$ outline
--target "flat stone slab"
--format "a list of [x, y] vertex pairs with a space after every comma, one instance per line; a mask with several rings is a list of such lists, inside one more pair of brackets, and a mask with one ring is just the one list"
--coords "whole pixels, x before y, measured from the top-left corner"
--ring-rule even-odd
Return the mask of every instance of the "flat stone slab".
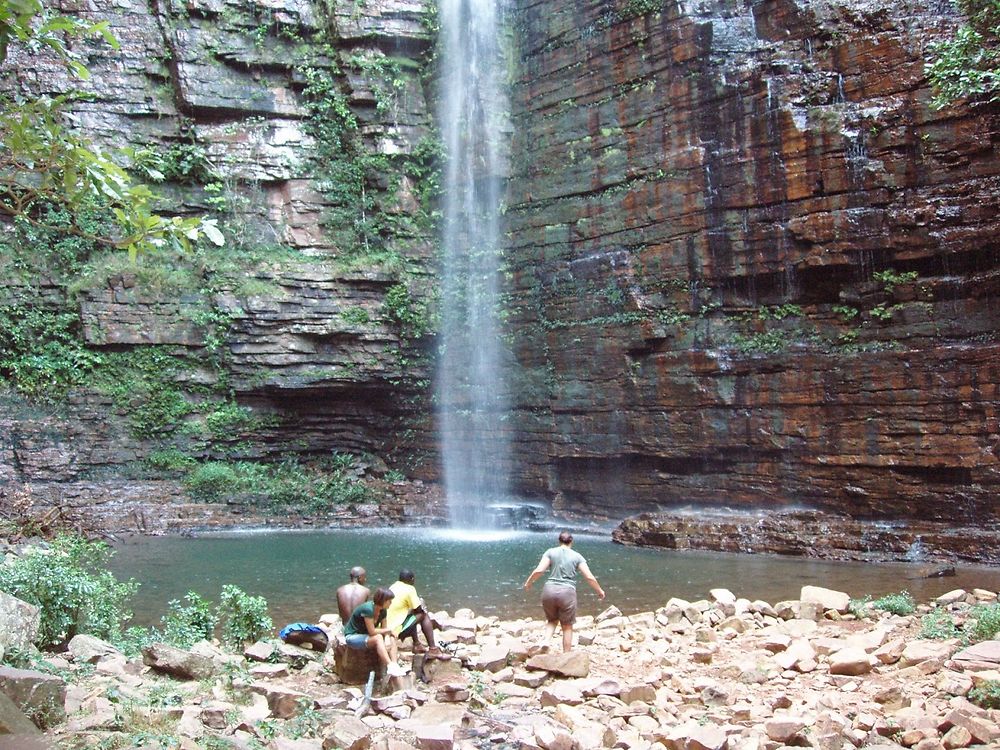
[[1000, 640], [989, 640], [982, 641], [957, 652], [951, 658], [958, 661], [970, 661], [1000, 664]]
[[566, 653], [552, 654], [541, 654], [530, 658], [526, 664], [526, 668], [534, 670], [541, 670], [566, 677], [585, 677], [589, 674], [590, 664], [588, 654], [578, 651], [571, 651]]

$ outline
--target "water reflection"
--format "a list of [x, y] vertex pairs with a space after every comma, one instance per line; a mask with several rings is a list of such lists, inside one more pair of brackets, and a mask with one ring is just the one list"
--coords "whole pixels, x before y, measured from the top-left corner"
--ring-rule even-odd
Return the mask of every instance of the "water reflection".
[[[370, 586], [391, 584], [402, 566], [415, 570], [418, 588], [433, 609], [471, 608], [479, 614], [496, 615], [505, 619], [540, 615], [539, 589], [524, 593], [520, 586], [545, 549], [556, 544], [554, 533], [500, 532], [472, 539], [452, 531], [404, 528], [387, 530], [335, 530], [320, 532], [225, 533], [193, 537], [136, 538], [119, 545], [111, 566], [119, 577], [132, 577], [143, 584], [133, 602], [139, 624], [154, 624], [166, 609], [166, 602], [193, 590], [215, 601], [223, 584], [232, 583], [267, 598], [276, 623], [317, 619], [322, 613], [336, 611], [334, 590], [348, 579], [348, 568], [360, 564], [368, 569]], [[609, 596], [601, 604], [585, 585], [580, 588], [580, 614], [595, 614], [611, 603], [627, 613], [656, 609], [673, 596], [689, 599], [706, 598], [711, 588], [724, 587], [741, 596], [773, 602], [798, 597], [801, 585], [812, 584], [843, 590], [857, 597], [909, 590], [919, 601], [955, 588], [1000, 588], [1000, 568], [960, 567], [955, 578], [917, 579], [918, 566], [900, 564], [832, 563], [805, 559], [637, 549], [615, 545], [605, 538], [577, 536], [574, 547], [585, 556]]]

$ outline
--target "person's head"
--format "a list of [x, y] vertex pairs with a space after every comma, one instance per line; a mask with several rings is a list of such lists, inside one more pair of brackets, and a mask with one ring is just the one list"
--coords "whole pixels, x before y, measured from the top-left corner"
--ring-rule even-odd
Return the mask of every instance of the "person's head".
[[559, 535], [558, 540], [560, 544], [570, 546], [573, 542], [573, 538], [572, 534], [567, 531], [562, 531]]
[[360, 566], [356, 566], [351, 568], [349, 573], [351, 582], [364, 585], [366, 581], [366, 570]]
[[408, 584], [413, 585], [415, 578], [413, 571], [409, 569], [400, 569], [398, 576], [398, 580], [404, 583]]
[[383, 608], [387, 607], [394, 597], [394, 593], [390, 589], [382, 587], [377, 588], [373, 597], [373, 601], [375, 605]]

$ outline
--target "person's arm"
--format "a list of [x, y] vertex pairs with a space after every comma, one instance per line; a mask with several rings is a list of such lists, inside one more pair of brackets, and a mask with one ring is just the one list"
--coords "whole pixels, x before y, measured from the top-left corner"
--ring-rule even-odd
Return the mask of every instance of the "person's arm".
[[532, 572], [522, 587], [527, 591], [534, 582], [546, 572], [550, 566], [551, 562], [547, 555], [543, 555], [537, 567]]
[[587, 582], [596, 592], [600, 600], [605, 599], [605, 593], [596, 578], [590, 570], [586, 562], [581, 562], [578, 569], [582, 576]]
[[365, 617], [364, 620], [369, 636], [372, 636], [380, 634], [385, 635], [391, 635], [391, 631], [387, 628], [376, 628], [374, 618], [369, 617]]

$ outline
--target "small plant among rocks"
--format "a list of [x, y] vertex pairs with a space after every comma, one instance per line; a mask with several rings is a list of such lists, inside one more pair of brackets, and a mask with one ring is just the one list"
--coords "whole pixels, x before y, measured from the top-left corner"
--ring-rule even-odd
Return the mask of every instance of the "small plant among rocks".
[[991, 604], [982, 604], [974, 606], [969, 614], [970, 625], [966, 631], [966, 640], [971, 643], [992, 639], [1000, 632], [1000, 603], [995, 602]]
[[871, 603], [871, 607], [876, 610], [883, 611], [900, 616], [910, 615], [915, 611], [916, 603], [912, 595], [905, 590], [900, 592], [886, 595], [875, 600]]
[[910, 592], [902, 591], [897, 593], [885, 595], [873, 601], [870, 596], [866, 596], [862, 599], [851, 599], [848, 606], [848, 611], [860, 620], [872, 615], [873, 610], [882, 611], [901, 616], [912, 614], [916, 607], [916, 603]]
[[971, 702], [985, 709], [1000, 709], [1000, 681], [996, 680], [987, 680], [969, 690], [968, 698]]
[[942, 608], [936, 608], [921, 619], [921, 629], [917, 637], [922, 639], [943, 640], [951, 638], [958, 638], [961, 634], [950, 613]]

